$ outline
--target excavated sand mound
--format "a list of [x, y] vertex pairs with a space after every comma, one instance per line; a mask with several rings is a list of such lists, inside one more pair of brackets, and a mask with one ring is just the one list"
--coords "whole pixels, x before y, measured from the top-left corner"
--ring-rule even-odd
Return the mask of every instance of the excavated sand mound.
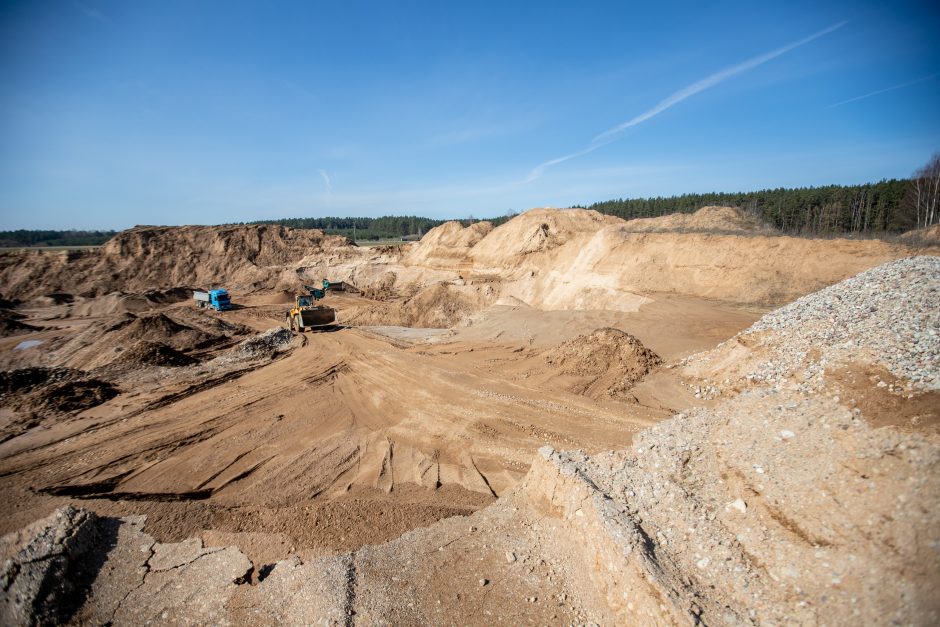
[[420, 290], [412, 296], [402, 301], [389, 302], [352, 312], [342, 323], [360, 326], [378, 325], [387, 326], [402, 326], [418, 328], [449, 328], [465, 321], [495, 300], [495, 291], [486, 285], [480, 288], [450, 283], [438, 283]]
[[553, 209], [533, 209], [517, 216], [494, 230], [473, 247], [472, 256], [475, 264], [485, 267], [506, 267], [517, 263], [524, 257], [538, 253], [548, 253], [585, 234], [593, 234], [604, 227], [624, 224], [619, 218], [604, 215], [595, 211], [578, 209], [557, 210]]
[[[440, 239], [462, 241], [461, 247], [434, 253], [446, 247], [432, 245], [439, 237], [432, 231], [401, 258], [408, 272], [398, 268], [389, 276], [399, 292], [425, 280], [441, 281], [441, 272], [452, 272], [450, 280], [488, 281], [499, 291], [499, 298], [515, 298], [535, 308], [550, 310], [591, 309], [633, 311], [648, 302], [647, 294], [668, 293], [754, 304], [772, 304], [786, 302], [839, 281], [885, 261], [913, 254], [913, 249], [876, 240], [817, 240], [779, 236], [761, 228], [746, 213], [730, 208], [706, 208], [692, 215], [679, 214], [649, 221], [626, 221], [589, 210], [529, 210], [480, 237], [478, 230], [462, 234], [458, 224], [442, 225]], [[382, 274], [376, 270], [361, 269], [349, 279], [364, 286], [377, 282]], [[388, 273], [390, 267], [385, 259], [382, 272]]]
[[776, 230], [764, 224], [756, 217], [739, 208], [720, 206], [705, 206], [691, 214], [677, 213], [655, 218], [640, 218], [627, 221], [624, 229], [633, 232], [696, 232], [738, 234], [775, 234]]
[[579, 392], [589, 395], [605, 394], [620, 397], [662, 362], [661, 358], [642, 344], [637, 338], [620, 330], [612, 328], [603, 328], [561, 344], [545, 354], [545, 362], [557, 368], [561, 373], [587, 380], [575, 385]]
[[140, 227], [121, 233], [97, 251], [54, 253], [31, 251], [0, 254], [0, 280], [8, 297], [28, 300], [36, 306], [47, 306], [57, 299], [69, 304], [78, 316], [143, 311], [160, 300], [146, 290], [163, 290], [184, 285], [207, 287], [218, 285], [242, 291], [291, 291], [325, 278], [358, 286], [365, 297], [386, 300], [407, 297], [437, 283], [489, 284], [498, 298], [515, 298], [534, 308], [549, 310], [607, 310], [634, 311], [649, 302], [648, 294], [667, 293], [750, 304], [784, 303], [881, 263], [917, 252], [929, 254], [940, 253], [939, 248], [914, 248], [873, 240], [816, 240], [768, 235], [737, 209], [706, 208], [694, 214], [657, 218], [658, 222], [627, 221], [588, 210], [533, 209], [496, 228], [481, 222], [465, 228], [451, 222], [431, 231], [420, 242], [397, 248], [373, 249], [353, 247], [343, 238], [327, 236], [318, 231], [268, 226], [196, 227]]
[[43, 415], [79, 411], [98, 405], [117, 395], [117, 389], [108, 382], [88, 377], [87, 373], [69, 368], [55, 368], [34, 367], [0, 372], [0, 405], [20, 411]]
[[146, 340], [140, 340], [129, 348], [121, 353], [116, 362], [123, 364], [138, 364], [156, 366], [173, 367], [186, 366], [197, 362], [197, 360], [165, 344]]
[[905, 243], [922, 246], [940, 246], [940, 223], [926, 228], [909, 231], [901, 235], [899, 239]]
[[[201, 317], [204, 321], [198, 326], [181, 323], [162, 313], [137, 316], [130, 313], [121, 314], [92, 324], [56, 351], [57, 362], [73, 367], [91, 369], [104, 366], [121, 358], [125, 351], [133, 348], [136, 352], [122, 361], [132, 360], [148, 351], [152, 357], [156, 357], [153, 353], [154, 345], [163, 346], [172, 350], [174, 354], [164, 353], [164, 358], [179, 361], [174, 355], [213, 346], [226, 341], [232, 335], [244, 331], [222, 321], [214, 322], [210, 316], [185, 310], [173, 313], [183, 317]], [[212, 329], [216, 324], [223, 328]]]
[[468, 251], [493, 230], [493, 225], [489, 222], [478, 222], [464, 228], [459, 222], [453, 221], [436, 227], [423, 236], [419, 242], [411, 247], [402, 259], [403, 263], [414, 265], [446, 265], [456, 261], [461, 261], [465, 259]]
[[0, 337], [15, 335], [37, 331], [39, 328], [21, 321], [26, 317], [17, 312], [6, 309], [0, 309]]
[[189, 300], [192, 296], [192, 290], [181, 287], [162, 290], [150, 290], [140, 293], [133, 293], [115, 292], [94, 298], [86, 299], [72, 307], [69, 313], [70, 317], [85, 317], [110, 315], [120, 313], [141, 313], [159, 306]]
[[0, 255], [0, 279], [7, 297], [26, 298], [60, 290], [87, 297], [117, 291], [134, 292], [190, 285], [209, 287], [216, 285], [256, 289], [276, 287], [282, 266], [297, 263], [307, 255], [323, 253], [350, 245], [345, 237], [323, 235], [322, 231], [265, 225], [213, 227], [194, 226], [178, 227], [139, 227], [121, 232], [96, 251], [53, 253], [26, 251]]

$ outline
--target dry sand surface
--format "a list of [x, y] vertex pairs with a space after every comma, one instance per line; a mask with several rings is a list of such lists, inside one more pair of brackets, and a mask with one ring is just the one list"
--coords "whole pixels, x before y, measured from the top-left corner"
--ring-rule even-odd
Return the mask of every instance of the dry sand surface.
[[[935, 622], [940, 488], [937, 484], [940, 334], [937, 248], [874, 241], [810, 240], [775, 235], [737, 209], [708, 207], [695, 214], [629, 222], [583, 210], [531, 210], [502, 225], [447, 223], [404, 247], [359, 248], [340, 238], [277, 227], [139, 227], [120, 234], [97, 252], [0, 254], [0, 361], [0, 477], [3, 622], [330, 624], [673, 624]], [[346, 282], [348, 289], [327, 294], [341, 324], [323, 333], [293, 334], [283, 317], [296, 292], [323, 279]], [[228, 287], [237, 308], [221, 313], [194, 308], [190, 288]]]

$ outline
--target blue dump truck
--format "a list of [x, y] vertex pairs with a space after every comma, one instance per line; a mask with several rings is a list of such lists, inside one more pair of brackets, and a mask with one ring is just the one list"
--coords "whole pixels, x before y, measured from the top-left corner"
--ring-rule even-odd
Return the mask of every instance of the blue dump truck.
[[232, 306], [228, 293], [225, 289], [214, 289], [212, 290], [194, 290], [194, 300], [197, 306], [201, 308], [213, 308], [219, 311], [231, 310]]

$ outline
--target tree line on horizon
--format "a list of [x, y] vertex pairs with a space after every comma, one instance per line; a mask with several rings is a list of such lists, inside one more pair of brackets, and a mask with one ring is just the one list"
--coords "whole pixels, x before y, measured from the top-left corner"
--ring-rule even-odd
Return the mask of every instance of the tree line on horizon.
[[675, 213], [691, 213], [704, 206], [714, 205], [739, 207], [784, 233], [806, 236], [855, 235], [874, 235], [896, 233], [930, 226], [940, 222], [940, 153], [935, 153], [926, 165], [916, 171], [910, 179], [886, 179], [876, 183], [849, 186], [835, 185], [799, 188], [781, 188], [739, 193], [686, 194], [677, 196], [640, 199], [618, 199], [593, 204], [587, 208], [626, 219], [661, 216]]
[[789, 189], [781, 188], [739, 193], [682, 194], [678, 196], [641, 199], [618, 199], [592, 204], [586, 208], [625, 219], [658, 217], [675, 213], [691, 213], [705, 206], [730, 206], [742, 209], [784, 233], [809, 236], [841, 234], [862, 234], [895, 233], [915, 228], [916, 222], [905, 209], [905, 198], [909, 181], [901, 179], [892, 179], [863, 185], [849, 186], [837, 185]]
[[[890, 234], [940, 224], [940, 152], [908, 179], [889, 179], [860, 185], [770, 189], [751, 192], [687, 194], [665, 197], [611, 200], [592, 204], [585, 208], [626, 219], [657, 217], [675, 213], [691, 213], [704, 206], [717, 205], [741, 208], [784, 233], [806, 236], [875, 235]], [[361, 241], [418, 237], [447, 221], [416, 216], [384, 216], [380, 217], [336, 217], [288, 218], [254, 221], [246, 224], [271, 224], [303, 229], [315, 229]], [[0, 231], [0, 246], [80, 246], [101, 244], [115, 235], [116, 231], [50, 230], [20, 230]], [[508, 214], [487, 220], [497, 226], [511, 219], [516, 213]], [[466, 226], [476, 221], [472, 216], [458, 221]]]

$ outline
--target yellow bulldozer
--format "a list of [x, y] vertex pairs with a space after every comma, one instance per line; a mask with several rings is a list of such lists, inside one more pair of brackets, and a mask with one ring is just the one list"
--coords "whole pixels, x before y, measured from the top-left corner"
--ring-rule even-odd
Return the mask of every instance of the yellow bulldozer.
[[315, 288], [307, 285], [303, 286], [307, 294], [295, 296], [295, 306], [286, 313], [288, 325], [291, 331], [302, 332], [309, 330], [322, 330], [336, 326], [336, 311], [331, 307], [315, 304], [315, 302], [323, 298], [329, 282], [324, 281], [324, 289]]

